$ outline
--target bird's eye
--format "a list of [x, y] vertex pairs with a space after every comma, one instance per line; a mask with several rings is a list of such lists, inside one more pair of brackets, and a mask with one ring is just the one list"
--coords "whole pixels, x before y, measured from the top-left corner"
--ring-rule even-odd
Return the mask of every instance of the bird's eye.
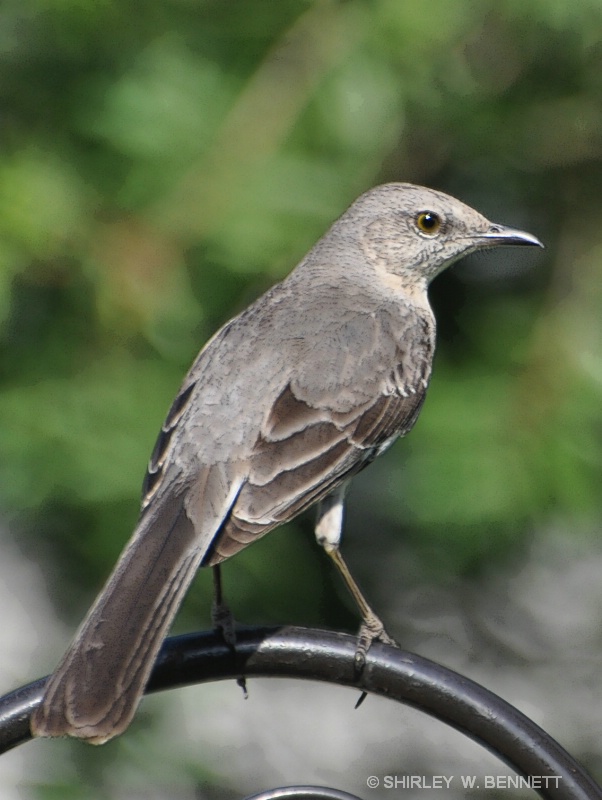
[[418, 214], [416, 218], [416, 224], [420, 232], [427, 235], [432, 236], [436, 235], [440, 230], [442, 223], [440, 216], [434, 212], [428, 211], [423, 211]]

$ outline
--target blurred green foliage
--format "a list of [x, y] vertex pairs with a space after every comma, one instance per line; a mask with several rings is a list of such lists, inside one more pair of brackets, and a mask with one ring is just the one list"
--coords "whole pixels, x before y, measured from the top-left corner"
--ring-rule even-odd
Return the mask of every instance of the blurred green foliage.
[[[515, 251], [475, 257], [439, 279], [431, 292], [439, 321], [439, 348], [431, 392], [415, 432], [360, 478], [352, 494], [347, 549], [359, 559], [368, 591], [376, 576], [362, 534], [378, 520], [386, 552], [413, 550], [421, 569], [469, 572], [516, 547], [535, 528], [562, 519], [570, 536], [573, 519], [600, 520], [602, 341], [600, 322], [602, 291], [602, 6], [598, 0], [432, 0], [427, 4], [382, 0], [170, 0], [151, 0], [142, 7], [130, 0], [6, 0], [0, 9], [0, 506], [31, 552], [45, 561], [51, 593], [76, 623], [135, 523], [141, 477], [163, 415], [196, 351], [221, 323], [285, 273], [360, 192], [381, 181], [410, 180], [450, 191], [494, 219], [528, 229], [546, 241], [546, 253]], [[227, 593], [245, 621], [354, 624], [303, 524], [254, 546], [226, 567]], [[188, 602], [188, 624], [208, 623], [208, 578]]]

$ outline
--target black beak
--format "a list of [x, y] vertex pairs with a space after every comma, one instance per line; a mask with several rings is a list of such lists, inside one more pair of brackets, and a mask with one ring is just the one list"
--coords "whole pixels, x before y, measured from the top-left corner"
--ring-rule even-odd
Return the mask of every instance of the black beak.
[[531, 234], [512, 228], [496, 224], [492, 224], [487, 232], [478, 236], [479, 241], [485, 246], [490, 245], [530, 245], [544, 247], [540, 240]]

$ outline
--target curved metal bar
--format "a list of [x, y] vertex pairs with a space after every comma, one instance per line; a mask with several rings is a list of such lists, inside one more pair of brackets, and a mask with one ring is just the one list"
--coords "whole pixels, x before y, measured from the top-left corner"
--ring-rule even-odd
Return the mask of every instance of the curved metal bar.
[[268, 790], [252, 795], [247, 796], [244, 800], [361, 800], [356, 796], [344, 791], [327, 787], [306, 785], [295, 785]]
[[[457, 729], [484, 746], [524, 777], [539, 776], [546, 779], [531, 787], [543, 798], [551, 800], [602, 800], [602, 789], [574, 759], [549, 735], [514, 707], [475, 682], [427, 659], [377, 642], [370, 649], [364, 670], [358, 675], [355, 670], [356, 637], [347, 634], [302, 628], [285, 627], [265, 629], [238, 629], [235, 653], [214, 633], [197, 633], [168, 639], [162, 648], [147, 691], [157, 691], [195, 683], [241, 677], [282, 677], [324, 681], [352, 687], [402, 702], [425, 712]], [[43, 679], [0, 699], [0, 753], [29, 739], [29, 715], [42, 697]]]
[[41, 701], [46, 678], [43, 678], [22, 687], [0, 698], [0, 754], [21, 744], [31, 739], [31, 733], [29, 729], [29, 720], [33, 711]]

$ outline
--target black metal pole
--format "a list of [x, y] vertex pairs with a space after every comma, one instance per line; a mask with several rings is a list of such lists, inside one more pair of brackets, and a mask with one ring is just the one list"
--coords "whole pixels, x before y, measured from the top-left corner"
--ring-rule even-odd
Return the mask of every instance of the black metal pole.
[[[352, 635], [311, 629], [286, 627], [270, 629], [242, 629], [237, 631], [237, 644], [235, 653], [214, 633], [198, 633], [167, 639], [160, 654], [148, 688], [149, 692], [209, 681], [246, 677], [284, 677], [323, 681], [353, 687], [413, 706], [456, 728], [487, 748], [528, 780], [538, 776], [532, 787], [541, 797], [551, 800], [602, 800], [602, 789], [574, 759], [549, 735], [515, 708], [483, 687], [451, 670], [414, 654], [377, 643], [371, 646], [364, 671], [358, 676], [354, 664], [356, 640]], [[41, 698], [44, 680], [40, 680], [0, 699], [0, 753], [29, 739], [29, 715]]]

